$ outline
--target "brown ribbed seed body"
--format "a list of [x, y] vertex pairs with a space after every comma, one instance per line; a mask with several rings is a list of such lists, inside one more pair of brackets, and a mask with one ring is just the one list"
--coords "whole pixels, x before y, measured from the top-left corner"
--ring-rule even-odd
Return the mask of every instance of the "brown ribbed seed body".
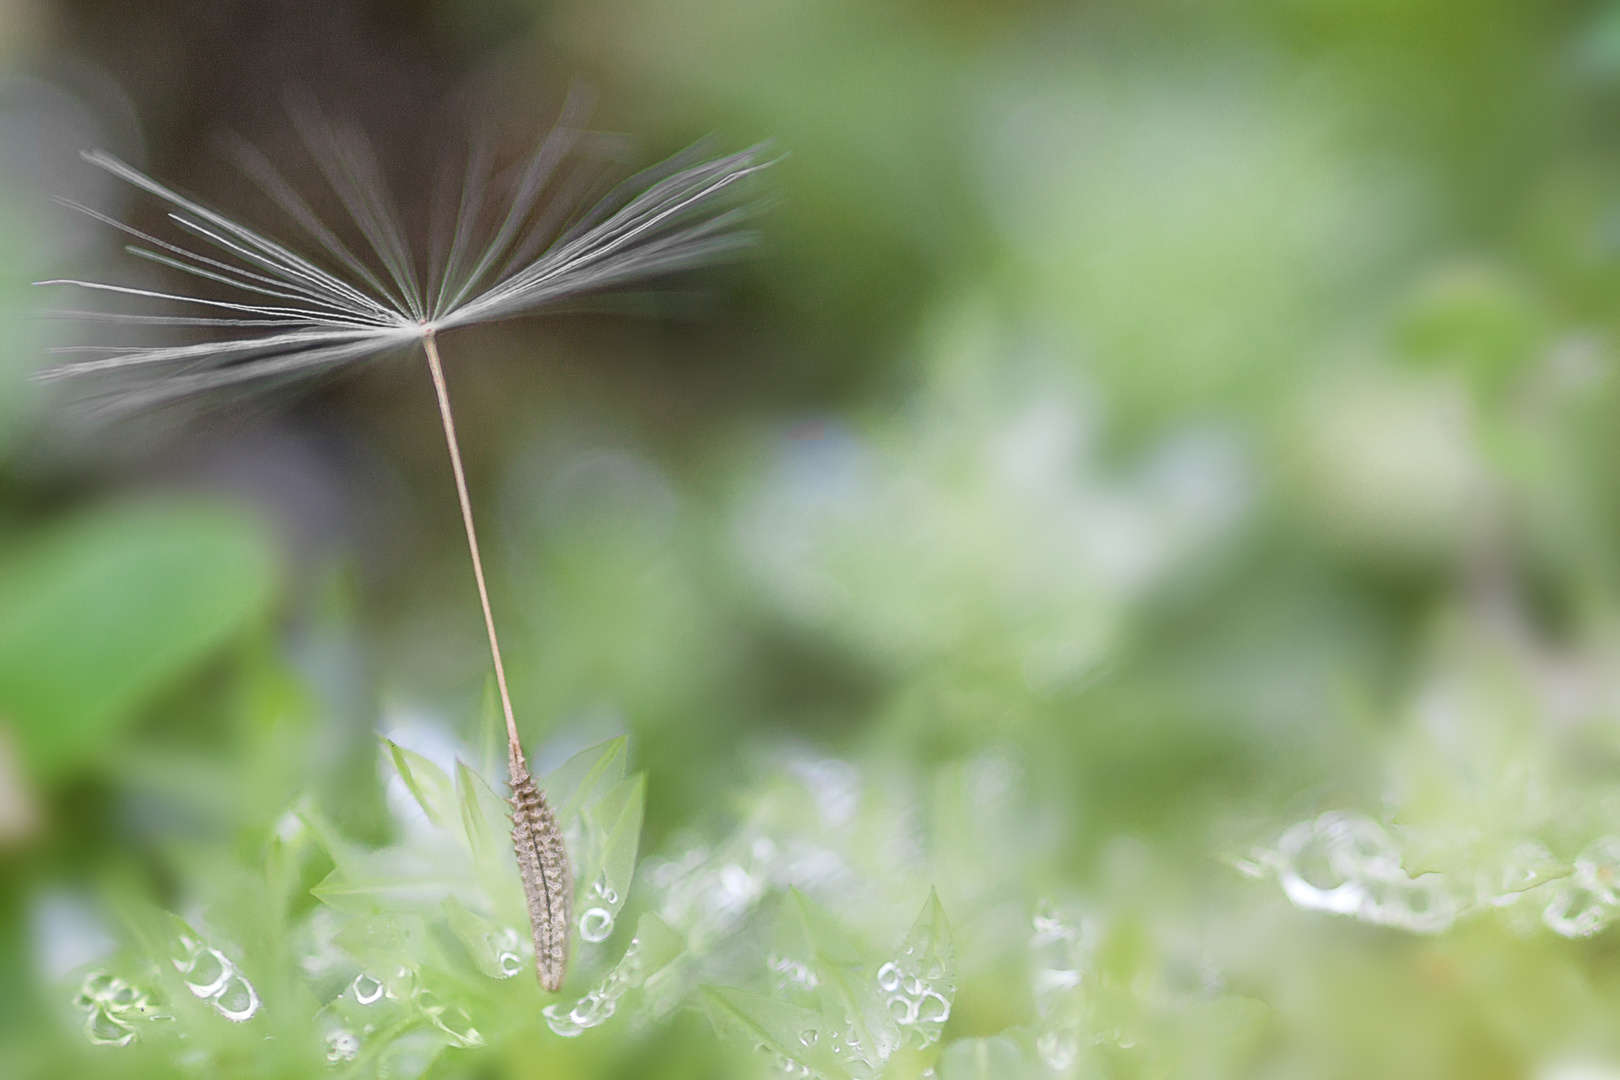
[[557, 993], [566, 975], [572, 895], [572, 880], [565, 843], [553, 812], [534, 783], [522, 760], [515, 760], [511, 768], [513, 842], [530, 918], [537, 976], [544, 990]]

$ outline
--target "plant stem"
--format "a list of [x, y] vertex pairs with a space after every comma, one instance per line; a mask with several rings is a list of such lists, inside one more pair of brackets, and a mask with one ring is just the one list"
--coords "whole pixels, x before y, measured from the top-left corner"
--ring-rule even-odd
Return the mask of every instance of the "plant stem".
[[490, 603], [451, 406], [433, 331], [425, 330], [422, 339], [436, 393], [445, 436], [451, 460], [461, 512], [484, 618], [509, 740], [509, 750], [515, 781], [520, 767], [526, 774], [526, 768], [516, 726]]

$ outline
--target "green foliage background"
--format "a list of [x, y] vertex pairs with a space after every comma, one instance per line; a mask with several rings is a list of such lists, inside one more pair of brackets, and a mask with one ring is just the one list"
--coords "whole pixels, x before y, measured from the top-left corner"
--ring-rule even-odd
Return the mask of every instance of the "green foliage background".
[[[1620, 911], [1620, 264], [1620, 6], [1596, 0], [834, 1], [612, 0], [303, 5], [19, 0], [0, 8], [0, 1020], [0, 1073], [9, 1076], [874, 1077], [1620, 1077], [1620, 956], [1609, 920]], [[425, 372], [400, 357], [292, 397], [214, 404], [187, 427], [85, 432], [28, 376], [73, 329], [35, 319], [43, 276], [122, 265], [107, 238], [53, 213], [63, 191], [151, 224], [121, 192], [86, 190], [67, 149], [102, 144], [223, 205], [243, 195], [205, 150], [221, 126], [286, 150], [273, 99], [291, 79], [362, 118], [390, 155], [431, 143], [430, 108], [467, 84], [529, 87], [512, 110], [541, 116], [574, 76], [598, 88], [598, 124], [636, 135], [643, 161], [711, 132], [726, 149], [769, 137], [779, 150], [754, 258], [616, 305], [444, 339], [524, 735], [572, 821], [582, 910], [611, 892], [610, 935], [583, 943], [562, 995], [542, 995], [509, 931], [524, 928], [497, 813], [504, 768], [485, 695], [487, 657]], [[396, 168], [407, 203], [433, 172]]]

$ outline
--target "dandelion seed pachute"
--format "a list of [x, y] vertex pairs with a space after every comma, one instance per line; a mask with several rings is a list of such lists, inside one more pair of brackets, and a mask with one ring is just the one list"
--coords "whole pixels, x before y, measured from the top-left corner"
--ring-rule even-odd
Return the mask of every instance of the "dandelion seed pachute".
[[[67, 204], [131, 237], [130, 254], [235, 294], [234, 298], [84, 279], [39, 281], [206, 311], [194, 315], [65, 311], [58, 314], [139, 325], [207, 328], [219, 334], [213, 341], [116, 349], [68, 347], [63, 354], [106, 353], [90, 359], [63, 360], [40, 374], [47, 381], [97, 375], [114, 380], [99, 402], [113, 409], [136, 409], [196, 393], [257, 380], [310, 374], [411, 344], [439, 331], [523, 315], [570, 298], [713, 262], [751, 244], [748, 201], [737, 198], [738, 184], [767, 166], [760, 146], [708, 160], [691, 151], [629, 179], [592, 205], [580, 204], [595, 176], [591, 169], [562, 167], [588, 134], [573, 103], [519, 171], [503, 203], [492, 198], [492, 154], [477, 143], [469, 153], [447, 252], [430, 252], [423, 274], [372, 150], [359, 129], [333, 124], [311, 107], [293, 110], [302, 141], [381, 270], [348, 246], [262, 154], [240, 138], [226, 146], [234, 162], [319, 250], [310, 256], [178, 191], [103, 151], [87, 152], [84, 160], [169, 205], [168, 219], [187, 235], [187, 242], [168, 241], [83, 205]], [[481, 229], [491, 209], [496, 221]]]
[[357, 255], [259, 152], [239, 140], [228, 147], [239, 166], [342, 271], [337, 271], [161, 183], [106, 152], [85, 153], [85, 160], [170, 205], [169, 220], [215, 254], [158, 238], [85, 206], [78, 209], [142, 242], [127, 249], [136, 256], [253, 298], [230, 300], [80, 279], [38, 282], [211, 309], [209, 316], [62, 312], [139, 325], [208, 327], [222, 333], [216, 340], [182, 345], [128, 348], [75, 347], [62, 352], [107, 354], [55, 365], [43, 378], [110, 377], [116, 382], [106, 400], [113, 409], [132, 409], [234, 384], [305, 375], [420, 342], [435, 389], [508, 737], [513, 843], [530, 918], [538, 981], [550, 993], [562, 988], [568, 960], [573, 876], [558, 819], [528, 772], [511, 702], [437, 338], [445, 330], [529, 313], [556, 301], [709, 262], [750, 243], [742, 224], [749, 207], [734, 198], [738, 183], [765, 167], [760, 146], [708, 161], [690, 151], [627, 181], [568, 223], [585, 188], [565, 181], [542, 206], [563, 162], [584, 136], [579, 98], [572, 95], [561, 120], [522, 167], [489, 238], [475, 254], [473, 240], [490, 191], [491, 161], [480, 143], [470, 152], [448, 251], [430, 250], [425, 275], [420, 274], [402, 220], [363, 133], [332, 124], [313, 105], [294, 106], [294, 119], [305, 146], [384, 272]]

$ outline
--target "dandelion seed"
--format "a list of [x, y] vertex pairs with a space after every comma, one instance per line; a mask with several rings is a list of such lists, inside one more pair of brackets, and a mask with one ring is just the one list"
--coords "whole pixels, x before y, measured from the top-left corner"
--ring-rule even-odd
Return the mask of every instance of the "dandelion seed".
[[107, 153], [88, 152], [85, 160], [170, 205], [169, 219], [191, 238], [186, 245], [163, 240], [86, 207], [67, 204], [139, 241], [126, 249], [141, 258], [236, 292], [232, 300], [87, 280], [44, 280], [37, 285], [67, 286], [208, 310], [183, 314], [57, 313], [144, 326], [204, 327], [221, 333], [215, 341], [157, 347], [60, 350], [107, 355], [59, 363], [40, 374], [45, 380], [100, 378], [113, 382], [104, 402], [111, 410], [134, 410], [205, 391], [309, 375], [420, 342], [434, 385], [508, 734], [514, 846], [530, 913], [537, 975], [546, 991], [560, 990], [566, 970], [572, 884], [566, 848], [554, 815], [528, 771], [515, 722], [489, 599], [437, 336], [447, 330], [526, 314], [567, 298], [711, 262], [751, 243], [741, 226], [750, 208], [735, 197], [739, 182], [763, 168], [762, 146], [706, 161], [684, 154], [628, 180], [606, 198], [578, 213], [590, 172], [564, 167], [585, 137], [578, 97], [571, 97], [561, 119], [516, 173], [505, 199], [492, 198], [491, 155], [475, 146], [464, 173], [447, 249], [433, 252], [422, 276], [377, 163], [361, 132], [332, 124], [309, 104], [292, 110], [301, 138], [382, 270], [348, 247], [268, 161], [245, 142], [231, 145], [237, 164], [323, 252], [311, 258], [162, 184]]

